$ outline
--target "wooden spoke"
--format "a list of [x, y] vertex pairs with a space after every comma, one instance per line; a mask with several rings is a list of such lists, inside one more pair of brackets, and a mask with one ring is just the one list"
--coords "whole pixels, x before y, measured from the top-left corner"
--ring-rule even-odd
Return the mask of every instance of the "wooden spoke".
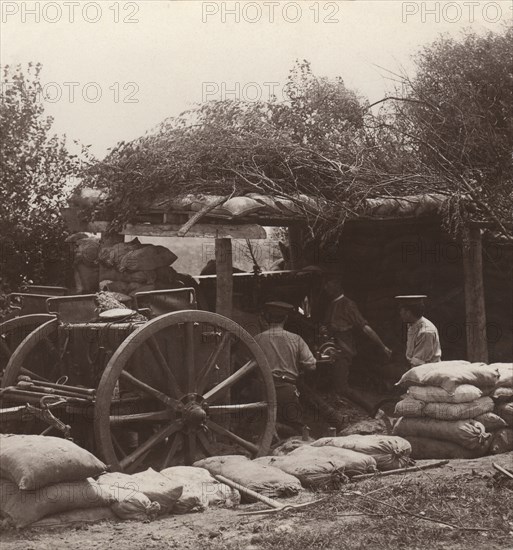
[[215, 405], [209, 406], [208, 410], [209, 414], [216, 415], [214, 414], [233, 413], [237, 413], [243, 411], [266, 410], [269, 405], [267, 402], [262, 401], [258, 402], [237, 404]]
[[154, 336], [152, 336], [147, 340], [147, 344], [158, 363], [161, 368], [167, 377], [169, 381], [170, 390], [177, 399], [183, 396], [183, 393], [169, 364], [162, 353], [159, 345]]
[[163, 462], [160, 470], [167, 468], [171, 462], [171, 461], [176, 454], [179, 449], [181, 443], [183, 439], [183, 435], [179, 432], [174, 434], [173, 439], [169, 447], [169, 449]]
[[221, 353], [225, 347], [228, 342], [232, 339], [232, 335], [229, 332], [225, 332], [222, 337], [221, 340], [213, 351], [206, 364], [202, 370], [198, 377], [197, 387], [197, 391], [200, 395], [203, 392], [206, 385], [209, 377], [213, 368], [215, 367]]
[[113, 444], [116, 450], [122, 457], [126, 457], [126, 454], [122, 448], [118, 440], [114, 434], [115, 433], [111, 433], [111, 436]]
[[110, 415], [110, 421], [112, 426], [134, 422], [144, 421], [149, 422], [165, 421], [170, 419], [172, 413], [168, 410], [160, 411], [147, 412], [123, 415]]
[[184, 361], [184, 365], [186, 370], [187, 390], [190, 393], [194, 392], [195, 388], [195, 381], [196, 375], [194, 357], [194, 324], [191, 322], [185, 322], [185, 340]]
[[252, 453], [256, 454], [259, 450], [258, 446], [244, 439], [225, 428], [209, 419], [207, 419], [206, 424], [208, 428], [217, 433], [230, 439]]
[[122, 371], [120, 376], [133, 385], [137, 387], [149, 395], [156, 398], [167, 406], [177, 409], [181, 405], [178, 401], [168, 396], [138, 379], [126, 371]]
[[217, 398], [226, 390], [232, 386], [244, 377], [250, 372], [257, 366], [256, 362], [254, 360], [250, 360], [238, 370], [206, 393], [203, 396], [206, 401], [213, 401]]
[[128, 466], [127, 467], [126, 471], [127, 473], [131, 473], [136, 472], [140, 464], [144, 462], [150, 451], [150, 449], [144, 453], [139, 456], [133, 463]]
[[207, 436], [204, 431], [200, 430], [197, 433], [197, 437], [201, 447], [203, 448], [203, 450], [207, 456], [214, 456], [214, 452], [210, 443]]
[[148, 452], [155, 446], [161, 442], [167, 437], [179, 430], [182, 426], [182, 420], [175, 420], [168, 425], [162, 428], [148, 439], [134, 451], [119, 462], [122, 469], [126, 469], [131, 465], [135, 463], [135, 461]]

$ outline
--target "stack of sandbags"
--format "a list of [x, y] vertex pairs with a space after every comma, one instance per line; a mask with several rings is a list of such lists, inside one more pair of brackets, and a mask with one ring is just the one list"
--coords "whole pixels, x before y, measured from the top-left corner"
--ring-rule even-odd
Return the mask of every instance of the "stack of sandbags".
[[34, 435], [11, 435], [1, 434], [0, 439], [0, 515], [7, 518], [17, 527], [23, 527], [38, 521], [44, 517], [74, 510], [109, 508], [115, 501], [110, 495], [104, 493], [96, 483], [88, 478], [100, 474], [106, 469], [105, 465], [90, 453], [71, 442], [60, 438]]
[[175, 484], [183, 486], [183, 493], [173, 507], [173, 513], [180, 514], [191, 512], [204, 511], [208, 506], [226, 507], [231, 508], [240, 504], [241, 496], [238, 491], [220, 482], [212, 476], [207, 469], [190, 466], [176, 466], [162, 470], [160, 473]]
[[[294, 496], [302, 489], [300, 481], [295, 477], [275, 467], [259, 462], [259, 459], [253, 461], [244, 456], [234, 455], [210, 457], [196, 462], [192, 466], [207, 469], [213, 476], [221, 475], [245, 487], [271, 498], [287, 497]], [[252, 498], [243, 493], [241, 497], [243, 502], [251, 502]]]
[[409, 441], [412, 447], [412, 458], [475, 458], [487, 454], [491, 441], [491, 433], [504, 426], [502, 419], [493, 413], [494, 401], [489, 395], [493, 390], [499, 378], [498, 368], [481, 363], [470, 363], [466, 361], [447, 361], [422, 365], [411, 369], [403, 375], [398, 385], [408, 388], [406, 397], [396, 405], [396, 415], [400, 417], [393, 429], [393, 434], [403, 437]]
[[127, 243], [119, 243], [109, 246], [102, 246], [98, 256], [100, 289], [129, 295], [136, 292], [154, 290], [156, 282], [162, 269], [168, 268], [178, 257], [166, 247], [149, 244], [141, 244], [137, 238]]
[[377, 468], [375, 459], [371, 456], [348, 449], [330, 446], [315, 447], [309, 445], [298, 447], [285, 456], [274, 456], [257, 458], [252, 462], [277, 468], [288, 474], [297, 477], [304, 487], [315, 488], [335, 488], [341, 484], [347, 482], [349, 478], [355, 475], [375, 472]]
[[491, 454], [498, 454], [513, 450], [513, 363], [495, 363], [490, 366], [497, 368], [499, 372], [499, 378], [492, 394], [495, 405], [495, 413], [504, 420], [506, 426], [501, 429], [494, 434], [490, 449]]

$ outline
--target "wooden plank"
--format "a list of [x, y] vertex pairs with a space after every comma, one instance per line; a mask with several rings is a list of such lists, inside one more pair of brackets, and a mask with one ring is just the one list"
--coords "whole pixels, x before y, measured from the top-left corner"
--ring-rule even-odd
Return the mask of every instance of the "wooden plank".
[[486, 315], [484, 293], [482, 258], [482, 243], [481, 230], [475, 226], [466, 229], [466, 237], [467, 243], [463, 243], [463, 261], [464, 281], [467, 349], [467, 360], [488, 362], [488, 351], [486, 333]]
[[[215, 238], [256, 239], [266, 239], [267, 235], [263, 227], [257, 224], [244, 224], [238, 225], [222, 224], [195, 224], [186, 234], [187, 237]], [[142, 236], [165, 237], [177, 237], [181, 226], [180, 224], [127, 224], [121, 232], [123, 235]], [[104, 231], [108, 222], [93, 222], [89, 224], [89, 231], [98, 232]]]

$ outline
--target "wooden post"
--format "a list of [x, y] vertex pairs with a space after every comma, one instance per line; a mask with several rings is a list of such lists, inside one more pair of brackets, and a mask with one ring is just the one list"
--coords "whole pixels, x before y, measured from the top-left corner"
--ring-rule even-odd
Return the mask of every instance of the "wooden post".
[[230, 238], [215, 238], [216, 279], [216, 311], [217, 313], [230, 318], [232, 317], [233, 301], [233, 279], [232, 256], [232, 243]]
[[486, 333], [486, 315], [484, 293], [482, 258], [482, 245], [481, 232], [478, 227], [469, 227], [466, 231], [466, 240], [463, 244], [463, 263], [466, 321], [467, 360], [488, 362], [488, 353]]
[[288, 227], [288, 235], [290, 255], [290, 269], [295, 270], [299, 269], [301, 267], [303, 242], [302, 243], [303, 233], [301, 229], [298, 225], [292, 225]]

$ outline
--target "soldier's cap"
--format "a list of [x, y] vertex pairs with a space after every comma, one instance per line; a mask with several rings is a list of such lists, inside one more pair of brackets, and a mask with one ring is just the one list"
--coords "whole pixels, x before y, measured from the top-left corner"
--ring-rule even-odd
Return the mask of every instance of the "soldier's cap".
[[264, 303], [263, 310], [266, 312], [273, 313], [277, 313], [288, 314], [294, 312], [294, 306], [288, 303], [279, 301], [275, 301], [271, 302]]
[[394, 297], [396, 298], [394, 299], [398, 300], [400, 305], [414, 305], [423, 304], [425, 299], [428, 297], [425, 295], [399, 295]]

